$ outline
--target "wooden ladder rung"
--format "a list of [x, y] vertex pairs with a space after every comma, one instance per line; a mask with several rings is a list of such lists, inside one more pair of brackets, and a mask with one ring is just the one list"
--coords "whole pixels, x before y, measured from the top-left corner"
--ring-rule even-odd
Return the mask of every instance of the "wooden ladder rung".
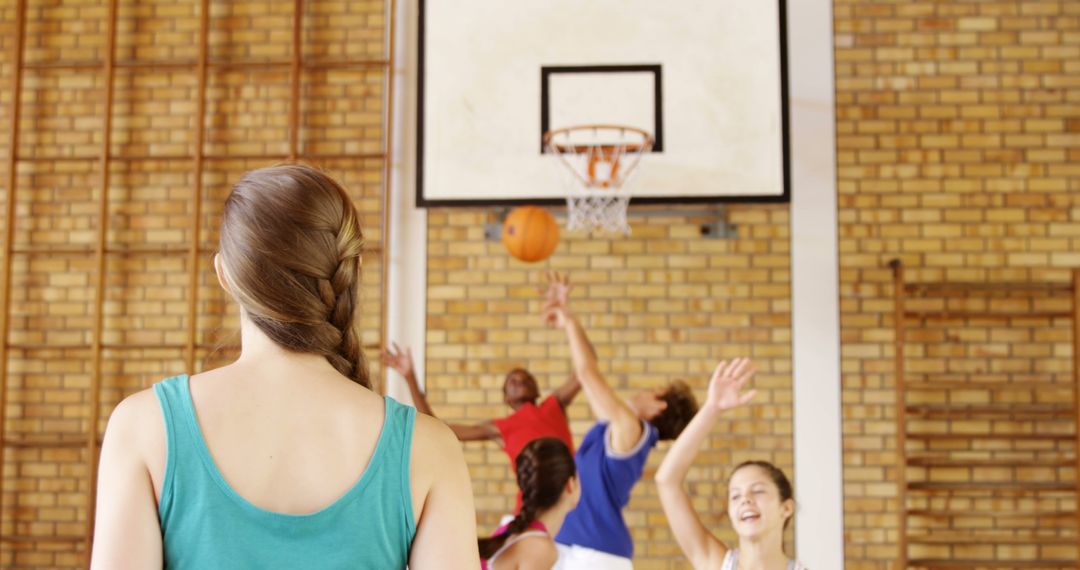
[[84, 543], [86, 537], [79, 535], [51, 535], [47, 536], [33, 535], [0, 535], [0, 542], [13, 543]]
[[934, 518], [952, 518], [973, 517], [999, 519], [1036, 518], [1073, 518], [1077, 515], [1076, 511], [1040, 511], [1036, 510], [1020, 511], [975, 511], [967, 508], [964, 512], [951, 512], [943, 510], [915, 509], [910, 509], [905, 511], [907, 515]]
[[921, 544], [953, 544], [960, 545], [983, 544], [1024, 544], [1041, 545], [1076, 544], [1080, 539], [1074, 536], [990, 535], [959, 535], [936, 532], [931, 534], [908, 534], [908, 543]]
[[[365, 153], [318, 153], [302, 154], [299, 158], [310, 161], [329, 160], [382, 160], [386, 158], [386, 152], [367, 152]], [[110, 155], [109, 162], [164, 161], [189, 161], [194, 159], [194, 155], [182, 154], [163, 154], [159, 155]], [[45, 162], [49, 163], [60, 162], [96, 162], [101, 160], [100, 155], [48, 156], [23, 156], [16, 157], [16, 162], [31, 163]], [[231, 160], [254, 161], [283, 161], [287, 158], [280, 154], [205, 154], [202, 158], [208, 161], [226, 161]]]
[[985, 416], [1005, 417], [1032, 417], [1036, 419], [1047, 418], [1071, 418], [1076, 415], [1071, 405], [1055, 404], [1002, 404], [936, 405], [925, 404], [923, 405], [909, 405], [904, 408], [908, 414], [927, 417], [981, 418]]
[[1077, 439], [1077, 436], [1073, 434], [989, 434], [985, 433], [967, 434], [947, 433], [949, 434], [934, 434], [922, 433], [914, 434], [910, 433], [906, 435], [907, 439], [918, 440], [1005, 440], [1028, 441], [1038, 440], [1057, 441], [1072, 441]]
[[[174, 342], [168, 343], [142, 343], [138, 342], [124, 343], [110, 343], [102, 343], [101, 348], [107, 350], [181, 350], [186, 348], [187, 344]], [[10, 349], [21, 350], [64, 350], [90, 349], [94, 347], [89, 343], [32, 343], [15, 342], [7, 344]], [[196, 343], [195, 348], [201, 350], [210, 350], [218, 348], [227, 349], [238, 349], [239, 345], [230, 345], [220, 346], [210, 343]]]
[[908, 566], [935, 568], [971, 568], [975, 567], [1008, 568], [1041, 568], [1062, 567], [1075, 568], [1078, 561], [1074, 559], [1013, 560], [976, 559], [960, 558], [947, 559], [925, 558], [913, 558], [908, 560]]
[[986, 382], [974, 381], [970, 382], [958, 381], [948, 381], [934, 382], [920, 381], [916, 382], [908, 381], [905, 385], [905, 390], [983, 390], [987, 391], [1002, 390], [1041, 390], [1052, 389], [1072, 390], [1076, 388], [1070, 381], [1054, 382]]
[[928, 310], [926, 311], [904, 311], [904, 317], [915, 319], [954, 319], [963, 318], [986, 319], [1037, 319], [1060, 318], [1073, 318], [1073, 313], [1069, 311], [1039, 311], [1009, 312], [946, 310]]
[[1010, 467], [1014, 468], [1069, 467], [1076, 466], [1077, 462], [1075, 459], [1059, 459], [1042, 461], [1034, 459], [996, 459], [974, 460], [922, 457], [907, 457], [908, 466], [954, 468]]
[[[312, 59], [301, 59], [301, 67], [307, 69], [320, 69], [381, 68], [389, 65], [389, 60], [382, 58], [360, 58]], [[23, 70], [54, 70], [67, 71], [104, 69], [106, 63], [96, 60], [68, 60], [66, 61], [29, 61], [22, 64]], [[113, 64], [116, 69], [155, 69], [194, 70], [198, 68], [198, 62], [194, 60], [118, 60]], [[250, 68], [258, 70], [287, 68], [292, 64], [291, 60], [258, 59], [236, 60], [212, 59], [207, 61], [208, 68], [234, 69]]]
[[909, 482], [907, 488], [913, 490], [923, 490], [932, 491], [936, 490], [961, 491], [1005, 490], [1026, 491], [1051, 491], [1058, 490], [1069, 491], [1077, 489], [1077, 483], [1045, 482], [930, 482], [921, 481], [919, 482]]
[[[38, 448], [47, 449], [76, 448], [86, 447], [88, 444], [88, 439], [86, 435], [73, 434], [69, 435], [58, 435], [42, 437], [41, 436], [29, 437], [9, 437], [4, 439], [2, 444], [13, 448], [30, 449]], [[102, 438], [98, 437], [98, 443], [99, 447], [102, 442]]]
[[973, 291], [984, 292], [1012, 292], [1016, 291], [1039, 292], [1071, 292], [1072, 286], [1070, 282], [1063, 281], [1057, 282], [967, 282], [954, 281], [950, 282], [940, 281], [938, 282], [919, 282], [907, 283], [904, 287], [906, 292], [952, 292], [956, 291], [963, 292]]

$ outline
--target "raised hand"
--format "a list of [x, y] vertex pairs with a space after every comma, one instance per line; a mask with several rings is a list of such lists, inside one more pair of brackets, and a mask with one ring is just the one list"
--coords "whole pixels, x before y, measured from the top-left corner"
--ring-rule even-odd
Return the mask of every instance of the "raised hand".
[[392, 349], [383, 349], [382, 356], [382, 362], [384, 366], [389, 366], [400, 374], [408, 379], [412, 377], [414, 373], [414, 368], [411, 349], [407, 348], [403, 350], [395, 343], [392, 343]]
[[570, 313], [565, 304], [560, 302], [556, 299], [547, 300], [542, 309], [542, 313], [543, 319], [546, 325], [551, 328], [564, 328], [571, 317]]
[[545, 302], [552, 301], [558, 301], [561, 305], [566, 305], [569, 298], [569, 294], [572, 289], [568, 275], [556, 271], [550, 270], [545, 272], [546, 286], [542, 287], [538, 287], [538, 291], [544, 298]]
[[757, 369], [748, 358], [736, 358], [730, 362], [722, 361], [718, 364], [710, 380], [705, 405], [718, 411], [731, 409], [747, 403], [756, 395], [756, 390], [742, 391], [746, 384], [756, 373]]
[[565, 316], [568, 312], [567, 303], [572, 286], [569, 281], [568, 275], [553, 271], [546, 271], [547, 286], [538, 288], [538, 292], [544, 297], [543, 313], [545, 324], [550, 327], [562, 327], [565, 323]]

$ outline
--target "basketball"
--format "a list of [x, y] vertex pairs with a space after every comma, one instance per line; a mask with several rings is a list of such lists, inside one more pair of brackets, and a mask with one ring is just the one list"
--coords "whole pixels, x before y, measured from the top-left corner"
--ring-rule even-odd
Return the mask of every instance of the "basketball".
[[559, 237], [559, 228], [554, 218], [546, 209], [536, 206], [521, 206], [511, 211], [504, 221], [502, 232], [502, 240], [508, 252], [514, 257], [522, 261], [531, 263], [543, 260], [550, 256], [554, 251], [557, 245]]

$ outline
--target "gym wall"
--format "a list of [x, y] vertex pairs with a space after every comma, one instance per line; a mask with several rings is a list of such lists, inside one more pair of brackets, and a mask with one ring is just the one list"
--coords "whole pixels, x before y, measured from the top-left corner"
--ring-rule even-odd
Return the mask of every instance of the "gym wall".
[[[236, 311], [218, 287], [210, 265], [224, 198], [243, 171], [284, 161], [290, 154], [292, 3], [263, 1], [211, 2], [201, 175], [195, 157], [200, 15], [198, 0], [118, 1], [115, 70], [104, 265], [99, 432], [119, 399], [167, 376], [187, 371], [188, 340], [194, 345], [193, 373], [233, 359], [238, 346]], [[87, 444], [95, 353], [96, 257], [105, 103], [108, 1], [28, 0], [16, 187], [13, 195], [4, 178], [1, 200], [15, 199], [14, 254], [10, 261], [13, 284], [9, 340], [0, 568], [75, 568], [83, 566], [90, 483]], [[381, 204], [383, 167], [385, 70], [383, 2], [304, 1], [301, 52], [308, 61], [300, 72], [297, 157], [325, 168], [348, 187], [360, 210], [368, 247], [364, 256], [360, 326], [364, 345], [377, 345], [381, 318]], [[0, 3], [0, 152], [7, 158], [11, 120], [16, 1]], [[191, 247], [196, 246], [196, 296], [190, 297]], [[194, 194], [196, 176], [202, 176], [202, 203], [196, 213]], [[202, 225], [195, 237], [192, 222], [197, 212]], [[196, 324], [189, 336], [191, 302]]]
[[[1048, 1], [960, 2], [835, 0], [834, 5], [842, 350], [846, 569], [886, 570], [897, 557], [898, 521], [893, 343], [893, 277], [886, 262], [899, 257], [906, 267], [906, 281], [1004, 282], [1009, 281], [1069, 281], [1072, 268], [1080, 267], [1080, 27], [1080, 3]], [[949, 360], [954, 372], [992, 371], [1011, 381], [1052, 378], [1065, 383], [1055, 402], [1071, 405], [1070, 323], [1059, 320], [1054, 327], [1041, 322], [994, 322], [957, 330], [951, 338], [939, 331], [912, 331], [923, 353], [910, 351], [909, 368], [924, 375], [938, 374]], [[1016, 544], [989, 540], [952, 549], [922, 547], [923, 555], [948, 559], [979, 558], [1038, 560], [1076, 557], [1076, 539], [1048, 548], [1026, 541]], [[930, 481], [961, 483], [973, 480], [1075, 482], [1075, 466], [1061, 469], [937, 470], [927, 475]], [[1038, 527], [1047, 535], [1064, 525], [1076, 536], [1075, 524], [1066, 519], [1010, 519], [974, 512], [959, 525], [988, 531]], [[1076, 511], [1074, 492], [1053, 500], [1019, 507]], [[1015, 494], [984, 506], [997, 515], [1016, 508]], [[1011, 394], [1016, 405], [1047, 400], [1035, 390]], [[1031, 428], [1018, 422], [997, 421], [993, 429], [1018, 432]], [[944, 431], [973, 429], [957, 420], [935, 428]], [[940, 391], [919, 404], [946, 404], [946, 394]]]
[[[898, 552], [892, 277], [887, 261], [902, 258], [910, 280], [1067, 280], [1080, 255], [1080, 3], [1064, 1], [963, 2], [834, 0], [844, 420], [846, 567], [850, 570], [891, 569]], [[481, 420], [502, 415], [501, 376], [513, 365], [527, 365], [546, 389], [563, 380], [569, 364], [561, 334], [541, 328], [534, 291], [540, 267], [567, 270], [578, 285], [574, 298], [609, 376], [623, 393], [682, 377], [701, 392], [714, 359], [748, 353], [761, 363], [759, 405], [738, 412], [722, 425], [690, 475], [697, 508], [725, 539], [723, 482], [732, 464], [749, 456], [772, 459], [791, 472], [788, 208], [737, 204], [728, 210], [740, 238], [726, 241], [701, 238], [691, 214], [636, 220], [631, 238], [607, 240], [566, 235], [550, 262], [533, 268], [510, 262], [497, 242], [484, 241], [481, 227], [497, 218], [491, 211], [434, 209], [429, 217], [427, 374], [434, 408], [448, 420]], [[17, 205], [13, 267], [13, 317], [9, 366], [6, 434], [80, 435], [87, 427], [91, 360], [90, 341], [94, 304], [94, 244], [100, 162], [58, 159], [101, 153], [101, 69], [37, 69], [25, 73], [21, 135]], [[101, 423], [121, 396], [184, 368], [194, 160], [167, 157], [191, 152], [195, 71], [163, 67], [117, 70], [112, 154], [148, 157], [113, 162], [110, 206], [106, 288]], [[1, 534], [35, 538], [0, 542], [0, 567], [73, 568], [80, 566], [88, 484], [86, 451], [78, 447], [23, 447], [5, 452]], [[272, 162], [242, 156], [287, 152], [288, 68], [272, 70], [219, 70], [209, 72], [205, 152], [222, 156], [205, 162], [202, 249], [213, 248], [215, 216], [230, 182], [245, 170]], [[381, 146], [382, 84], [377, 71], [311, 71], [305, 74], [301, 155], [369, 152]], [[30, 4], [26, 62], [101, 61], [104, 50], [105, 2], [34, 0]], [[194, 60], [199, 19], [196, 1], [120, 2], [117, 60]], [[221, 58], [288, 58], [291, 35], [290, 2], [213, 2], [211, 55]], [[382, 2], [306, 1], [304, 53], [316, 57], [366, 57], [382, 46]], [[661, 513], [652, 483], [637, 487], [628, 517], [634, 529], [641, 568], [684, 568]], [[492, 444], [467, 446], [482, 532], [512, 507], [513, 484], [505, 457]], [[199, 370], [228, 358], [235, 319], [208, 272], [199, 277], [197, 321]], [[374, 159], [322, 162], [356, 194], [373, 249], [378, 245], [380, 164]], [[1010, 343], [1016, 371], [1046, 366], [1058, 373], [1072, 354], [1062, 338], [1039, 339], [1034, 329]], [[0, 3], [0, 129], [10, 125], [14, 2]], [[364, 258], [364, 342], [377, 342], [381, 270], [377, 254]], [[989, 330], [984, 337], [960, 338], [957, 358], [1001, 349]], [[1001, 557], [1037, 559], [1048, 554], [1022, 545], [989, 545]], [[581, 399], [570, 410], [576, 437], [592, 423]], [[664, 443], [645, 471], [648, 479], [667, 447]], [[1001, 477], [1020, 479], [1045, 475], [1009, 471]], [[997, 521], [986, 516], [969, 524], [992, 528]], [[940, 474], [963, 482], [971, 472]]]

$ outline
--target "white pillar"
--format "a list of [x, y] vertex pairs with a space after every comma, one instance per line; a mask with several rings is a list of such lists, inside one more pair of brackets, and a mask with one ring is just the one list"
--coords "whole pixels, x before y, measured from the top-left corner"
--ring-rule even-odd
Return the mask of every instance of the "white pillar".
[[[394, 82], [392, 172], [390, 231], [386, 237], [386, 245], [389, 249], [389, 262], [385, 277], [389, 281], [387, 305], [387, 343], [393, 341], [412, 349], [418, 376], [423, 382], [425, 359], [427, 240], [427, 211], [416, 207], [415, 193], [417, 62], [418, 4], [408, 0], [396, 0], [395, 65], [391, 77]], [[387, 395], [403, 402], [411, 402], [406, 385], [394, 371], [388, 371], [386, 379]]]
[[792, 307], [795, 495], [798, 505], [795, 534], [797, 557], [809, 568], [842, 569], [844, 564], [843, 475], [840, 359], [838, 238], [832, 11], [831, 0], [788, 0], [787, 7], [791, 172]]

